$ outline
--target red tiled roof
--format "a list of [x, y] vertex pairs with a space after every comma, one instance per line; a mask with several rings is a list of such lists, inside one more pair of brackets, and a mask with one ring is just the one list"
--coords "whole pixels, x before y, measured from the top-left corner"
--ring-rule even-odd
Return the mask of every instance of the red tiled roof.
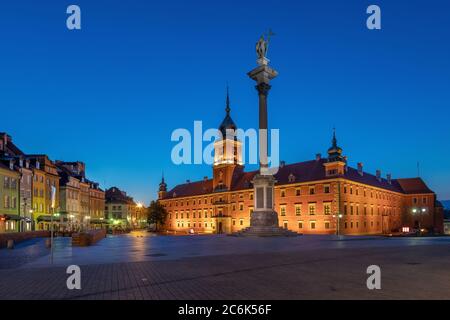
[[[327, 177], [325, 174], [324, 164], [328, 159], [321, 159], [296, 163], [282, 166], [274, 177], [277, 181], [276, 185], [282, 185], [294, 183], [302, 183], [323, 180], [330, 180], [339, 177], [345, 178], [352, 181], [395, 192], [404, 193], [433, 193], [420, 178], [406, 179], [392, 179], [390, 183], [384, 178], [379, 179], [374, 175], [365, 172], [361, 175], [357, 170], [349, 166], [344, 175]], [[212, 179], [208, 179], [210, 180], [194, 182], [178, 185], [168, 192], [164, 199], [178, 197], [184, 197], [208, 194], [213, 192], [212, 183]], [[237, 171], [233, 177], [230, 191], [235, 191], [248, 189], [252, 188], [251, 181], [258, 171], [246, 172]], [[293, 179], [290, 182], [289, 178], [292, 174]]]
[[200, 181], [187, 183], [178, 185], [168, 192], [165, 198], [184, 197], [191, 196], [195, 196], [205, 194], [212, 193], [213, 179], [204, 180]]
[[404, 192], [404, 193], [409, 194], [432, 193], [434, 192], [428, 188], [428, 187], [421, 178], [407, 178], [403, 179], [397, 179], [398, 182]]

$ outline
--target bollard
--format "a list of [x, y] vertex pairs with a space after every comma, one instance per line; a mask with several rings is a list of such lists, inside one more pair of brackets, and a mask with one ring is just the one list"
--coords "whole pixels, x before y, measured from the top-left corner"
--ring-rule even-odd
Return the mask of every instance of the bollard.
[[7, 239], [7, 249], [14, 249], [14, 240], [9, 239], [8, 241]]
[[51, 239], [46, 239], [45, 244], [46, 248], [50, 248], [51, 246]]

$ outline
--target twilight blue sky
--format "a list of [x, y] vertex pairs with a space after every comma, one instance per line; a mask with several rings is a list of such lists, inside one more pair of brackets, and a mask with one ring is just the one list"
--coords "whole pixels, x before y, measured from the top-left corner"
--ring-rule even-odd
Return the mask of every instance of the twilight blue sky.
[[[416, 163], [420, 160], [421, 174], [440, 199], [450, 199], [450, 110], [450, 3], [444, 0], [348, 1], [323, 0], [292, 1], [197, 1], [94, 0], [54, 1], [14, 0], [0, 4], [0, 131], [7, 131], [26, 153], [47, 153], [52, 159], [81, 160], [86, 163], [89, 177], [100, 182], [103, 187], [118, 186], [142, 202], [155, 198], [162, 169], [170, 187], [187, 179], [196, 180], [213, 173], [208, 165], [175, 166], [171, 162], [171, 132], [177, 128], [193, 129], [193, 120], [202, 120], [205, 128], [217, 127], [223, 118], [226, 82], [230, 84], [232, 116], [238, 126], [246, 129], [257, 126], [257, 98], [253, 83], [245, 74], [255, 66], [254, 44], [261, 33], [271, 27], [276, 34], [272, 41], [269, 56], [272, 66], [279, 71], [269, 98], [269, 127], [280, 128], [280, 157], [288, 163], [312, 159], [317, 152], [324, 154], [329, 146], [333, 125], [337, 128], [338, 140], [352, 166], [361, 161], [369, 173], [381, 168], [383, 175], [390, 171], [395, 178], [417, 176]], [[365, 27], [366, 9], [369, 4], [379, 4], [382, 10], [382, 31], [370, 31]], [[82, 31], [70, 31], [65, 28], [66, 9], [69, 4], [78, 4], [82, 11]]]

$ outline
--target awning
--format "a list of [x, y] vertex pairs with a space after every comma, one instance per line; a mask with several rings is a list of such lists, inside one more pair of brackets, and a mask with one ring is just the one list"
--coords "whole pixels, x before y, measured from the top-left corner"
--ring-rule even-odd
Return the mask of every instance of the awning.
[[0, 215], [0, 220], [4, 220], [2, 221], [9, 220], [17, 220], [15, 221], [21, 220], [21, 217], [18, 215], [7, 214], [4, 214]]
[[92, 224], [109, 224], [109, 221], [105, 219], [101, 220], [102, 219], [91, 219], [90, 222]]
[[[42, 215], [37, 218], [38, 223], [39, 222], [51, 222], [51, 216], [47, 215]], [[55, 223], [62, 222], [66, 222], [69, 220], [65, 217], [61, 217], [61, 216], [59, 217], [53, 217], [53, 222]]]

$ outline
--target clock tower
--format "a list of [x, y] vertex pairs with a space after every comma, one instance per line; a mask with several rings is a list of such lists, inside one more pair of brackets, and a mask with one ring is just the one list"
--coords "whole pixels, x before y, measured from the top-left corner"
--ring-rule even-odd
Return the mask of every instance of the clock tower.
[[214, 154], [213, 177], [213, 187], [214, 191], [230, 190], [233, 176], [236, 173], [243, 171], [242, 154], [242, 149], [241, 142], [237, 140], [236, 133], [237, 127], [232, 119], [230, 115], [230, 106], [229, 91], [227, 86], [226, 105], [226, 115], [218, 129], [221, 135], [221, 139], [216, 141], [214, 144]]

